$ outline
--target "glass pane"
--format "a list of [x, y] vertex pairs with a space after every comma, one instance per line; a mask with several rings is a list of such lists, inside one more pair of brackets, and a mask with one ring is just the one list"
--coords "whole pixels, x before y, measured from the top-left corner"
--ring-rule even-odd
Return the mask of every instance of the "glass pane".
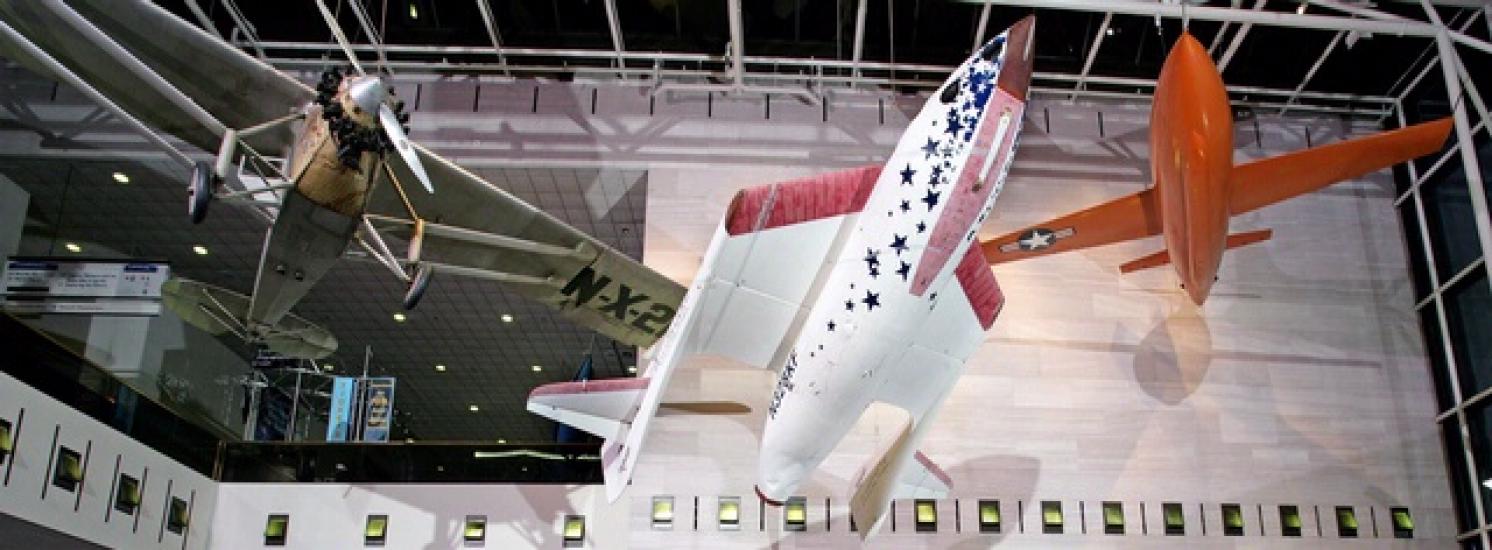
[[1467, 478], [1467, 473], [1463, 445], [1456, 426], [1455, 419], [1451, 418], [1441, 424], [1442, 439], [1445, 452], [1451, 490], [1457, 512], [1458, 532], [1463, 532], [1471, 529], [1474, 522], [1474, 507], [1470, 491], [1470, 482]]
[[1442, 281], [1449, 279], [1480, 255], [1473, 212], [1464, 171], [1459, 163], [1454, 163], [1436, 172], [1421, 186], [1421, 193], [1424, 204], [1426, 221], [1435, 258], [1435, 265]]
[[1432, 291], [1429, 273], [1429, 267], [1425, 253], [1423, 240], [1419, 225], [1417, 213], [1412, 198], [1399, 207], [1400, 212], [1401, 226], [1403, 230], [1405, 250], [1414, 287], [1414, 295], [1417, 302]]
[[1492, 339], [1487, 336], [1492, 333], [1492, 294], [1489, 290], [1485, 265], [1474, 273], [1459, 281], [1444, 294], [1448, 329], [1456, 362], [1463, 398], [1468, 398], [1482, 390], [1492, 386]]
[[1443, 411], [1450, 409], [1454, 402], [1454, 395], [1450, 384], [1449, 369], [1437, 313], [1434, 303], [1429, 303], [1419, 312], [1426, 353], [1429, 359], [1429, 366], [1435, 385], [1435, 390], [1438, 406], [1437, 411]]

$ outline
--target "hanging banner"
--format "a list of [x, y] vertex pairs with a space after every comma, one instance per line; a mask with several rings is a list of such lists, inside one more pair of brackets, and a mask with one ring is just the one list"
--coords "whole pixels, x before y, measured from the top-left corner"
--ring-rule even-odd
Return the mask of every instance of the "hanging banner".
[[356, 386], [356, 379], [349, 377], [335, 377], [333, 381], [333, 390], [331, 398], [326, 437], [327, 442], [344, 442], [349, 441]]
[[372, 442], [387, 442], [389, 438], [393, 414], [393, 406], [395, 384], [396, 380], [390, 376], [385, 378], [368, 378], [365, 383], [366, 387], [366, 411], [364, 425], [363, 441]]
[[162, 286], [170, 274], [169, 265], [163, 262], [108, 260], [86, 260], [62, 258], [11, 258], [3, 264], [3, 273], [0, 278], [0, 294], [4, 297], [3, 308], [14, 313], [48, 313], [156, 316], [161, 310]]

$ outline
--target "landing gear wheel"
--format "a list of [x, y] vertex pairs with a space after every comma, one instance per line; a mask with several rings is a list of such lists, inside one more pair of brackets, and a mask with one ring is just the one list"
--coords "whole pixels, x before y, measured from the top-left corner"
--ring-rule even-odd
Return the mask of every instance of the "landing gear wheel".
[[430, 265], [421, 263], [417, 265], [415, 272], [410, 282], [409, 287], [403, 299], [402, 305], [405, 310], [412, 310], [417, 306], [427, 289], [434, 270]]
[[212, 166], [204, 161], [198, 161], [194, 165], [189, 181], [188, 194], [188, 211], [190, 220], [194, 224], [199, 224], [205, 219], [212, 197], [215, 180]]

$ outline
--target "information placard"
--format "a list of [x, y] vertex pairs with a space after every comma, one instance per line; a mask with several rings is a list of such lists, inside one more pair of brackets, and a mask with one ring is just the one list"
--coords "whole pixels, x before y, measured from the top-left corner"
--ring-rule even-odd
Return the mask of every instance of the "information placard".
[[63, 258], [10, 258], [5, 262], [0, 290], [4, 298], [4, 310], [17, 313], [51, 313], [155, 316], [161, 312], [162, 285], [170, 277], [170, 265], [164, 262], [125, 260], [94, 260]]

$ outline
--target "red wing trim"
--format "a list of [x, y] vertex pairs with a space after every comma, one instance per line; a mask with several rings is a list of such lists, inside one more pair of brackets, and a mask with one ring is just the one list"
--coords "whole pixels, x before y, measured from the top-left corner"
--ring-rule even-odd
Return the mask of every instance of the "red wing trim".
[[650, 380], [649, 378], [621, 378], [615, 379], [579, 381], [553, 383], [542, 385], [531, 390], [529, 397], [548, 395], [570, 395], [614, 391], [642, 390], [646, 389]]
[[971, 245], [955, 270], [955, 274], [966, 296], [982, 327], [988, 330], [1003, 307], [1004, 296], [980, 247]]
[[807, 178], [743, 189], [734, 197], [726, 214], [724, 223], [728, 234], [732, 236], [862, 211], [883, 168], [879, 165], [875, 165], [823, 174]]
[[919, 463], [931, 474], [943, 482], [946, 487], [952, 488], [953, 484], [950, 476], [935, 463], [928, 458], [922, 451], [917, 451], [914, 456]]

